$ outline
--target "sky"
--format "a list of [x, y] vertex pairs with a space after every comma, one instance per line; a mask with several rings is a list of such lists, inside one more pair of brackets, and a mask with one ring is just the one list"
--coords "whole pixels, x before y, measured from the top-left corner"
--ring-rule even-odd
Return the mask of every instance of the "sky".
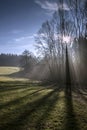
[[[43, 22], [52, 18], [52, 14], [58, 9], [58, 0], [0, 0], [0, 53], [5, 53], [20, 54], [26, 49], [36, 54], [35, 43], [35, 38], [34, 38], [41, 26]], [[64, 7], [67, 11], [68, 9], [68, 8], [66, 4], [64, 4]]]
[[26, 49], [31, 51], [35, 53], [35, 40], [34, 38], [36, 34], [40, 28], [43, 22], [51, 18], [52, 14], [56, 9], [57, 5], [56, 0], [0, 0], [0, 53], [7, 53], [20, 54]]

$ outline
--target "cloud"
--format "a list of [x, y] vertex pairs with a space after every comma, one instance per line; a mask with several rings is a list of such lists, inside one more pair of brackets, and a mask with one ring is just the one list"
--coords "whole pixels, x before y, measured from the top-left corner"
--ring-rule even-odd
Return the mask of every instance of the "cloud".
[[58, 7], [56, 2], [53, 3], [48, 1], [41, 2], [40, 0], [36, 0], [35, 3], [41, 6], [42, 9], [53, 11], [56, 11]]
[[14, 39], [15, 42], [19, 42], [24, 41], [31, 39], [34, 39], [34, 35], [29, 35], [31, 36], [24, 36], [17, 38]]
[[30, 51], [35, 54], [36, 54], [34, 45], [32, 44], [27, 43], [25, 44], [13, 44], [13, 42], [8, 45], [3, 46], [5, 45], [3, 45], [1, 46], [0, 53], [5, 53], [18, 54], [22, 54], [22, 52], [26, 49]]
[[15, 29], [14, 31], [13, 29], [10, 33], [14, 34], [18, 34], [24, 31]]
[[[59, 10], [57, 9], [62, 9], [62, 5], [60, 3], [54, 2], [50, 2], [46, 0], [45, 1], [35, 0], [36, 5], [37, 4], [43, 9], [47, 11], [52, 12]], [[65, 3], [63, 3], [63, 10], [67, 10], [68, 12], [69, 8], [68, 5]]]
[[27, 34], [25, 35], [24, 35], [20, 37], [11, 39], [7, 42], [6, 43], [5, 47], [3, 47], [4, 45], [1, 47], [4, 48], [6, 47], [8, 52], [13, 53], [21, 54], [25, 49], [27, 49], [34, 53], [35, 54], [36, 54], [34, 44], [35, 44], [34, 37], [36, 34], [29, 35]]

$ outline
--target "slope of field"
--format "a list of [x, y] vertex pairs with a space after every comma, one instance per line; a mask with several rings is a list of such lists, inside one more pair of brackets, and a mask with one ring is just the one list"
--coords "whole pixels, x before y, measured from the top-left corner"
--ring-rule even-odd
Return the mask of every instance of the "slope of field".
[[18, 67], [0, 67], [0, 75], [7, 75], [17, 72], [21, 71], [20, 70], [20, 68]]
[[21, 71], [19, 67], [0, 67], [0, 81], [18, 81], [16, 80], [20, 81], [24, 80], [28, 80], [29, 79], [25, 79], [22, 75], [22, 78], [21, 75], [17, 76], [12, 76], [12, 73], [14, 75], [20, 73], [20, 71]]
[[87, 109], [86, 100], [83, 100], [87, 98], [83, 95], [81, 96], [80, 97], [78, 93], [72, 93], [74, 94], [70, 97], [67, 97], [65, 94], [64, 90], [58, 89], [58, 86], [51, 86], [49, 87], [45, 86], [41, 86], [41, 85], [37, 83], [21, 82], [1, 82], [0, 85], [0, 130], [87, 130]]

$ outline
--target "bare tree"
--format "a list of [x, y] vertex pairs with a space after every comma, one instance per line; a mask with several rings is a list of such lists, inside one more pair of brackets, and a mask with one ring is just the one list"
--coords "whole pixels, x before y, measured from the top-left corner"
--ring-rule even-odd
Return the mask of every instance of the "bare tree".
[[[41, 29], [38, 32], [36, 39], [38, 51], [42, 53], [43, 57], [45, 57], [47, 60], [47, 64], [49, 67], [50, 73], [52, 76], [52, 78], [59, 82], [61, 81], [63, 83], [65, 79], [66, 74], [65, 76], [66, 70], [65, 72], [66, 66], [66, 45], [70, 64], [73, 64], [71, 66], [72, 70], [74, 76], [76, 70], [78, 74], [76, 74], [76, 76], [80, 75], [81, 72], [85, 70], [81, 69], [82, 68], [84, 68], [81, 66], [84, 66], [83, 60], [86, 55], [86, 49], [85, 51], [87, 41], [86, 38], [87, 19], [86, 17], [87, 13], [87, 8], [86, 10], [87, 2], [84, 0], [85, 1], [75, 0], [59, 0], [58, 3], [61, 6], [59, 6], [57, 11], [54, 14], [52, 20], [48, 21], [47, 20], [44, 24], [43, 22]], [[65, 42], [64, 40], [65, 36], [70, 38], [68, 45], [66, 40]], [[65, 1], [68, 7], [67, 10], [64, 6], [64, 3]], [[83, 76], [80, 76], [80, 80], [82, 77]], [[82, 73], [86, 74], [84, 72]]]
[[26, 70], [26, 72], [31, 70], [34, 65], [36, 61], [33, 54], [27, 50], [25, 50], [22, 54], [20, 63], [21, 65], [24, 69], [25, 72]]

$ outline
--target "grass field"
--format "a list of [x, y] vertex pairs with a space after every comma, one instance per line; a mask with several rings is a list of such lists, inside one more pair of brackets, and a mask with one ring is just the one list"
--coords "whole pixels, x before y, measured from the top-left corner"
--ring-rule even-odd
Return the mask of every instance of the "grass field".
[[[33, 82], [26, 80], [21, 80], [20, 82], [18, 78], [18, 81], [16, 80], [7, 81], [7, 80], [0, 81], [0, 130], [87, 130], [87, 93], [81, 94], [74, 92], [71, 97], [67, 96], [63, 88], [62, 90], [60, 85], [60, 90], [58, 85], [51, 86], [44, 86], [39, 83], [33, 81]], [[10, 71], [11, 73], [13, 72], [11, 71]]]
[[21, 75], [17, 76], [19, 77], [11, 76], [11, 74], [15, 74], [20, 72], [20, 68], [18, 67], [0, 67], [0, 81], [22, 81], [29, 80], [25, 78], [20, 76]]
[[77, 93], [73, 95], [72, 100], [71, 98], [67, 98], [63, 90], [59, 90], [57, 87], [57, 86], [52, 87], [48, 87], [42, 86], [36, 83], [22, 82], [1, 82], [0, 85], [0, 130], [87, 130], [87, 105], [85, 101], [82, 97], [78, 97]]
[[7, 75], [20, 71], [20, 68], [18, 67], [0, 67], [0, 75]]

